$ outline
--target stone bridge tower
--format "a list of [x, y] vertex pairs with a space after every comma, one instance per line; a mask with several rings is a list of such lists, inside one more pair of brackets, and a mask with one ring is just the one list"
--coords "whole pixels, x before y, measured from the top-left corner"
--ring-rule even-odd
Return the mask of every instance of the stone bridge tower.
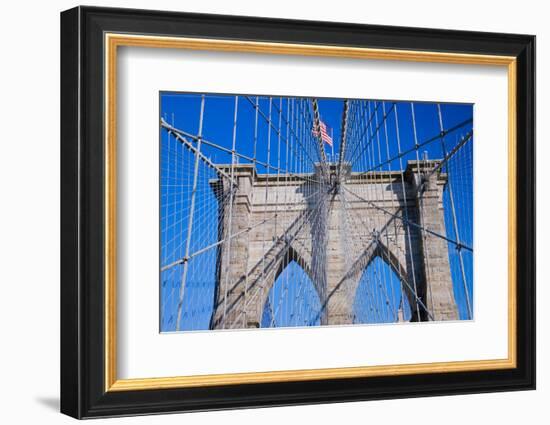
[[[339, 173], [337, 164], [328, 164], [324, 169], [318, 165], [314, 174], [258, 174], [252, 164], [238, 164], [233, 167], [232, 174], [235, 182], [233, 194], [228, 179], [212, 180], [210, 184], [219, 198], [219, 240], [223, 242], [218, 245], [217, 283], [211, 328], [259, 327], [266, 299], [272, 286], [291, 258], [298, 263], [311, 278], [322, 304], [321, 323], [327, 325], [350, 324], [353, 320], [353, 300], [363, 272], [377, 255], [390, 266], [399, 278], [411, 308], [413, 321], [459, 319], [454, 298], [447, 243], [440, 235], [445, 235], [443, 192], [447, 179], [446, 175], [437, 171], [439, 160], [408, 161], [405, 171], [351, 172], [349, 165], [343, 163]], [[345, 217], [355, 216], [354, 226]], [[231, 174], [231, 166], [225, 166], [226, 173]], [[233, 203], [223, 201], [232, 196]]]

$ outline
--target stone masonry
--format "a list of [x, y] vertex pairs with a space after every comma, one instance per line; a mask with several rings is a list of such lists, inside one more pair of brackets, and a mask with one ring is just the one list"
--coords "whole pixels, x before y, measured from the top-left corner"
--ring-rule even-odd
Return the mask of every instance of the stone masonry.
[[[259, 327], [266, 299], [270, 289], [290, 260], [296, 261], [311, 278], [322, 304], [321, 323], [327, 325], [350, 324], [353, 320], [353, 303], [356, 290], [364, 270], [376, 256], [382, 258], [399, 276], [412, 311], [412, 321], [439, 320], [458, 320], [458, 312], [454, 298], [447, 244], [443, 238], [420, 230], [426, 228], [440, 235], [445, 235], [445, 227], [442, 197], [446, 179], [446, 174], [432, 172], [439, 161], [408, 161], [405, 171], [354, 173], [344, 163], [339, 180], [336, 175], [336, 164], [330, 164], [324, 169], [318, 166], [315, 173], [299, 175], [258, 174], [251, 164], [234, 165], [233, 175], [237, 185], [233, 194], [233, 203], [222, 202], [221, 197], [229, 200], [231, 187], [227, 179], [210, 181], [218, 196], [220, 220], [219, 239], [225, 241], [218, 246], [217, 282], [215, 298], [215, 309], [210, 328], [234, 328]], [[231, 166], [224, 166], [229, 175]], [[431, 312], [431, 318], [422, 304]]]

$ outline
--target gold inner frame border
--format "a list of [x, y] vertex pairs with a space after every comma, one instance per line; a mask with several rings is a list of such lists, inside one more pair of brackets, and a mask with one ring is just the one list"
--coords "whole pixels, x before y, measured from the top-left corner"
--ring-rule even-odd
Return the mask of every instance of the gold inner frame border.
[[[228, 385], [368, 377], [508, 369], [515, 368], [517, 364], [516, 341], [517, 336], [516, 305], [517, 266], [516, 261], [517, 248], [516, 219], [516, 148], [517, 142], [516, 119], [516, 57], [505, 56], [385, 49], [378, 49], [321, 45], [172, 37], [107, 33], [104, 36], [105, 57], [104, 68], [105, 83], [104, 87], [105, 109], [104, 121], [105, 175], [104, 198], [105, 212], [105, 272], [104, 276], [105, 302], [104, 332], [105, 344], [105, 364], [104, 375], [105, 391], [128, 391]], [[399, 61], [502, 66], [507, 68], [508, 78], [508, 358], [502, 359], [370, 366], [239, 373], [184, 376], [117, 379], [116, 268], [117, 263], [116, 240], [116, 162], [116, 145], [117, 51], [120, 46], [131, 47], [161, 48], [291, 55], [316, 56]]]

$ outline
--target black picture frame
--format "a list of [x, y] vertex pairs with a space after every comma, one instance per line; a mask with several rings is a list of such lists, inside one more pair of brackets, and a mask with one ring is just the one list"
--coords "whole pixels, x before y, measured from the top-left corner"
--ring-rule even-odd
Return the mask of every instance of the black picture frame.
[[[535, 389], [535, 37], [530, 35], [504, 34], [321, 22], [91, 7], [77, 7], [61, 13], [61, 412], [79, 418], [306, 404]], [[104, 254], [105, 247], [104, 232], [104, 118], [104, 36], [106, 32], [129, 33], [286, 43], [301, 43], [337, 46], [514, 56], [517, 60], [517, 194], [517, 367], [512, 369], [286, 382], [113, 392], [105, 391]]]

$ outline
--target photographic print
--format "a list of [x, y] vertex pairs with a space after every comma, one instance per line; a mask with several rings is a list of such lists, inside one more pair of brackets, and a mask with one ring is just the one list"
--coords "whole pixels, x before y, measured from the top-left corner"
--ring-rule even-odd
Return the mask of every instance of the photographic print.
[[231, 94], [160, 92], [160, 225], [160, 332], [381, 324], [474, 320], [473, 241], [473, 104], [465, 104], [375, 99], [343, 99]]

